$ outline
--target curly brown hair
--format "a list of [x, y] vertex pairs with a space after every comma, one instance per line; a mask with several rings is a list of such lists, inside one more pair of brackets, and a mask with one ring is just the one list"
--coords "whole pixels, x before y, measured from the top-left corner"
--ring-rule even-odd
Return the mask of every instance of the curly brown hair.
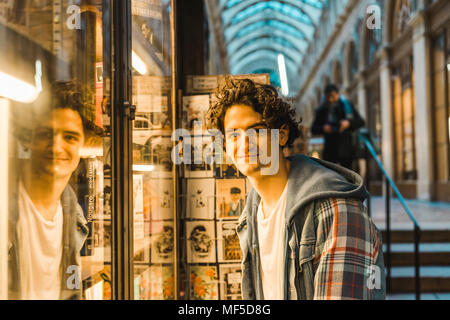
[[217, 129], [224, 133], [224, 120], [227, 110], [232, 106], [237, 104], [252, 107], [254, 110], [262, 115], [263, 120], [269, 129], [280, 129], [283, 125], [287, 125], [289, 130], [289, 137], [285, 147], [291, 148], [295, 140], [301, 136], [300, 124], [301, 120], [296, 122], [296, 114], [294, 109], [278, 95], [277, 89], [270, 85], [259, 84], [249, 79], [234, 80], [230, 77], [226, 77], [224, 86], [217, 88], [215, 94], [216, 100], [210, 107], [207, 114], [208, 124], [209, 128]]

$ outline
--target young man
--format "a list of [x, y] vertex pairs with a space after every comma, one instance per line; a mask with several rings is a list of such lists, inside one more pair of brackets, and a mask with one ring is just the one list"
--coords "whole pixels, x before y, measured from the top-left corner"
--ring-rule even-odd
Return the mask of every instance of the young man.
[[[283, 148], [290, 146], [300, 134], [298, 122], [294, 121], [295, 113], [288, 104], [278, 97], [277, 91], [272, 86], [256, 84], [250, 80], [229, 80], [217, 93], [217, 101], [210, 109], [208, 114], [210, 126], [223, 132], [228, 153], [237, 167], [249, 180], [254, 189], [249, 194], [237, 228], [243, 255], [242, 268], [242, 290], [244, 299], [383, 299], [385, 295], [385, 278], [380, 234], [368, 216], [363, 201], [368, 196], [360, 176], [351, 171], [331, 163], [299, 155], [288, 158], [283, 157]], [[274, 153], [278, 155], [278, 170], [272, 175], [263, 170], [272, 164], [253, 159], [255, 154], [259, 156], [266, 147], [272, 160]], [[257, 133], [256, 141], [251, 142], [248, 135], [249, 129], [255, 129]], [[278, 129], [279, 142], [275, 145], [269, 138]]]
[[9, 299], [52, 299], [80, 299], [80, 252], [88, 232], [83, 212], [77, 201], [76, 195], [68, 183], [80, 160], [80, 148], [84, 145], [86, 125], [81, 113], [83, 106], [77, 86], [71, 83], [57, 83], [52, 88], [49, 108], [36, 114], [34, 118], [31, 139], [26, 145], [30, 152], [29, 159], [20, 160], [19, 174], [16, 189], [18, 193], [12, 197], [16, 200], [15, 207], [10, 213], [9, 286]]
[[324, 160], [339, 164], [352, 170], [353, 162], [356, 158], [356, 143], [353, 139], [353, 132], [364, 126], [365, 122], [351, 103], [341, 96], [336, 85], [330, 84], [325, 87], [325, 102], [316, 110], [314, 122], [312, 126], [312, 134], [317, 135], [324, 135], [325, 141], [323, 157]]

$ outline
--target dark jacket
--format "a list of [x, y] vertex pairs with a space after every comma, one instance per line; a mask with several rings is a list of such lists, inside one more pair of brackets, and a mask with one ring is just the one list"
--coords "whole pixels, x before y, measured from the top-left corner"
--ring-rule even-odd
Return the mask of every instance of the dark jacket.
[[[324, 135], [325, 140], [324, 151], [322, 158], [328, 161], [336, 162], [343, 159], [356, 159], [356, 139], [354, 135], [354, 132], [365, 125], [364, 121], [351, 103], [341, 97], [336, 107], [333, 108], [329, 106], [327, 102], [321, 105], [315, 112], [315, 118], [311, 130], [313, 135]], [[341, 133], [338, 132], [340, 125], [340, 121], [345, 119], [350, 121], [350, 127]], [[323, 131], [323, 127], [327, 124], [332, 125], [334, 132], [330, 134]]]
[[[81, 262], [80, 251], [82, 248], [89, 231], [82, 209], [78, 203], [76, 195], [72, 188], [68, 185], [64, 190], [60, 198], [63, 211], [63, 249], [61, 265], [61, 287], [60, 300], [75, 299], [81, 299], [81, 290], [82, 286], [81, 271]], [[13, 300], [17, 300], [21, 298], [20, 278], [20, 261], [18, 251], [18, 237], [17, 233], [18, 211], [18, 189], [17, 186], [11, 194], [12, 204], [9, 216], [9, 221], [8, 234], [9, 238], [8, 249], [8, 280], [9, 282], [8, 299]], [[76, 279], [79, 281], [77, 286], [74, 284]]]
[[[302, 155], [288, 158], [291, 164], [287, 187], [287, 200], [285, 213], [286, 227], [284, 262], [284, 299], [385, 299], [385, 275], [382, 248], [381, 235], [367, 214], [366, 209], [362, 202], [368, 195], [361, 177], [354, 172], [334, 164]], [[253, 189], [248, 196], [246, 206], [239, 220], [237, 230], [243, 255], [242, 262], [242, 290], [244, 299], [263, 299], [257, 226], [257, 211], [261, 198]], [[375, 281], [372, 286], [372, 276]]]

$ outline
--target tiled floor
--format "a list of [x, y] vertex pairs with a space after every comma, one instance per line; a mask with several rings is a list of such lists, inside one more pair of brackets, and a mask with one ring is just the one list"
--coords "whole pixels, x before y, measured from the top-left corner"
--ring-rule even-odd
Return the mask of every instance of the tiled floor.
[[[423, 230], [450, 230], [450, 203], [445, 203], [429, 202], [417, 200], [406, 200], [407, 205]], [[391, 228], [401, 230], [412, 230], [413, 225], [401, 204], [399, 200], [395, 199], [391, 199]], [[371, 197], [371, 217], [378, 228], [383, 229], [385, 228], [385, 199], [381, 197]]]

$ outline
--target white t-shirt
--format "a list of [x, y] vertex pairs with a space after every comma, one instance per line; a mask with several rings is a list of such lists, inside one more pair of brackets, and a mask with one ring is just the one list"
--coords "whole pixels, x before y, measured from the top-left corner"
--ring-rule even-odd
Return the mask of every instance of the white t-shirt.
[[61, 273], [60, 269], [63, 247], [62, 243], [63, 223], [63, 210], [59, 200], [57, 210], [52, 222], [45, 220], [35, 207], [22, 184], [19, 185], [19, 217], [17, 227], [19, 247], [21, 294], [21, 299], [26, 300], [56, 300], [60, 298], [61, 280]]
[[258, 236], [261, 266], [261, 275], [264, 300], [283, 300], [284, 269], [285, 235], [285, 213], [287, 194], [287, 184], [282, 194], [272, 212], [264, 217], [261, 200], [258, 208], [257, 219]]

